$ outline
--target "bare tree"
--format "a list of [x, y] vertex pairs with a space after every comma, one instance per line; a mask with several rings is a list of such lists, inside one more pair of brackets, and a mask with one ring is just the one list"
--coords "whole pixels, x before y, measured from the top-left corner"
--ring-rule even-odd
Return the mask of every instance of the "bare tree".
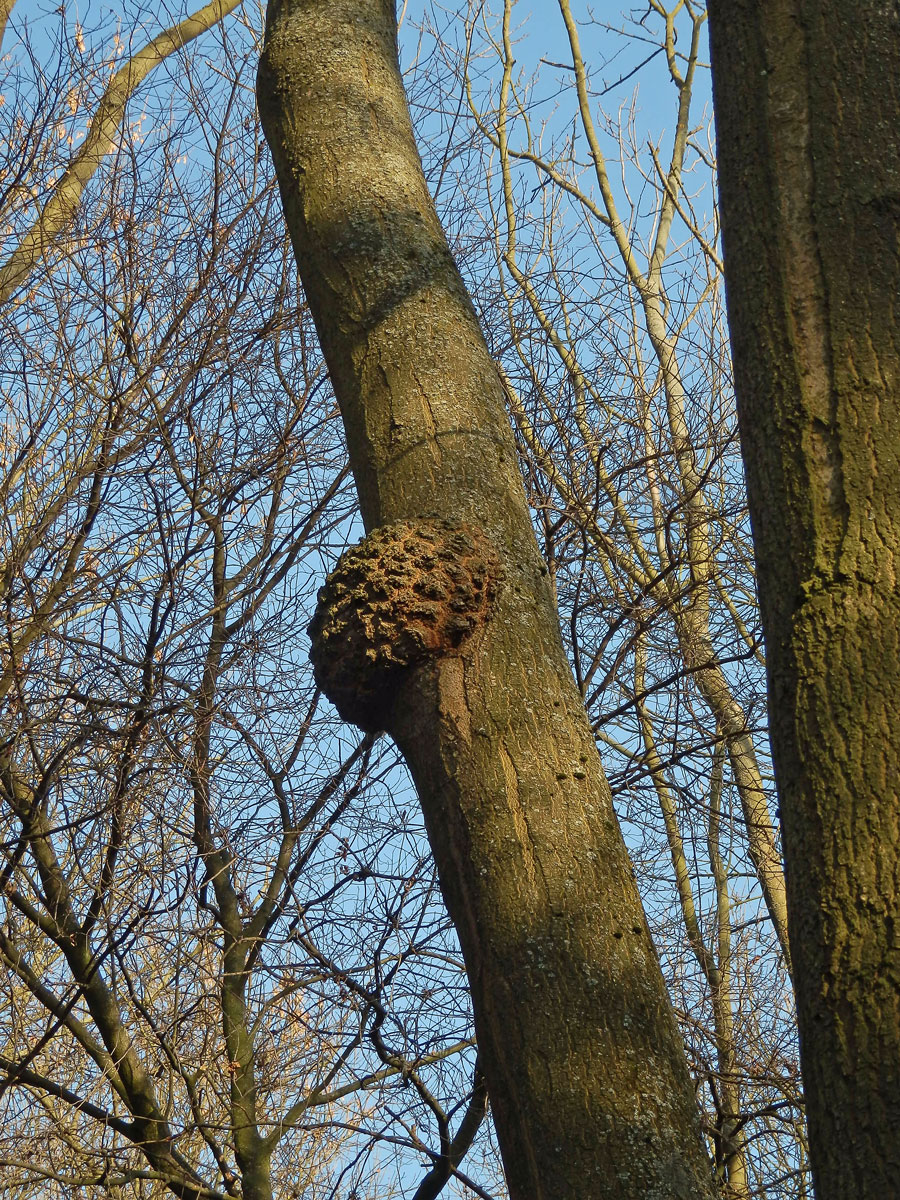
[[[178, 54], [177, 71], [122, 112], [116, 145], [97, 163], [73, 210], [0, 310], [4, 409], [2, 694], [0, 773], [3, 919], [0, 942], [4, 1004], [0, 1027], [1, 1165], [11, 1194], [216, 1197], [330, 1196], [345, 1190], [389, 1196], [424, 1154], [423, 1197], [455, 1173], [486, 1115], [462, 975], [418, 825], [405, 811], [393, 753], [370, 737], [347, 737], [321, 702], [296, 634], [308, 623], [320, 571], [344, 546], [354, 513], [333, 401], [286, 245], [276, 194], [265, 170], [246, 72], [256, 63], [252, 28], [219, 26], [207, 56]], [[72, 28], [61, 13], [55, 65], [30, 47], [27, 27], [16, 27], [4, 88], [8, 236], [19, 250], [30, 204], [52, 194], [91, 114], [90, 87], [104, 94], [110, 67], [102, 30]]]
[[[255, 19], [236, 10], [185, 48], [174, 35], [185, 18], [90, 29], [59, 13], [56, 58], [15, 14], [6, 30], [3, 254], [11, 289], [3, 308], [5, 639], [5, 949], [1, 1163], [12, 1194], [374, 1196], [503, 1195], [460, 959], [404, 778], [386, 741], [349, 735], [315, 691], [300, 633], [312, 615], [316, 585], [358, 529], [328, 376], [286, 250], [248, 88]], [[565, 62], [538, 63], [514, 10], [426, 11], [417, 44], [406, 11], [409, 91], [427, 175], [500, 373], [479, 376], [508, 407], [543, 565], [594, 738], [599, 743], [683, 1040], [721, 1195], [807, 1196], [806, 1151], [765, 723], [762, 656], [724, 327], [708, 115], [701, 112], [703, 11], [696, 5], [652, 5], [638, 23], [614, 30], [558, 10]], [[669, 142], [649, 138], [630, 87], [651, 69], [668, 77], [672, 96]], [[391, 437], [414, 444], [422, 416], [416, 408], [390, 424]], [[364, 698], [365, 724], [393, 722], [377, 685]], [[80, 147], [112, 104], [118, 115], [91, 158]], [[64, 219], [50, 229], [63, 181], [79, 180]], [[128, 64], [151, 46], [158, 66], [139, 81]], [[584, 1018], [588, 1038], [598, 1034], [597, 1003]], [[389, 551], [402, 575], [405, 532]], [[558, 974], [572, 970], [572, 948], [561, 947]], [[126, 1081], [114, 1068], [123, 1047], [129, 1051]], [[440, 474], [427, 511], [439, 517]]]
[[[82, 130], [81, 144], [58, 175], [46, 175], [46, 158], [40, 185], [45, 191], [37, 213], [0, 268], [0, 304], [7, 300], [16, 288], [26, 282], [37, 266], [58, 250], [61, 237], [74, 221], [84, 190], [121, 135], [129, 101], [149, 74], [170, 56], [213, 27], [238, 6], [239, 0], [213, 0], [191, 15], [168, 28], [139, 49], [127, 48], [122, 65], [118, 65], [95, 105], [88, 126]], [[46, 142], [26, 140], [18, 174], [4, 180], [11, 191], [23, 191], [24, 204], [11, 204], [7, 194], [5, 216], [20, 218], [32, 208], [34, 180], [34, 155], [49, 148]], [[36, 114], [41, 122], [58, 126], [64, 117], [59, 96], [43, 95]], [[65, 100], [71, 116], [77, 113], [82, 97], [70, 90]], [[0, 37], [16, 1], [12, 0], [4, 10]], [[76, 30], [71, 50], [80, 55], [79, 39], [83, 41], [83, 33]], [[120, 37], [115, 50], [122, 49]], [[60, 72], [56, 80], [67, 79]], [[31, 178], [31, 189], [25, 181]]]
[[346, 0], [326, 6], [292, 1], [270, 4], [259, 81], [259, 107], [278, 173], [298, 265], [341, 408], [368, 538], [344, 559], [324, 590], [312, 637], [319, 678], [343, 715], [365, 728], [387, 728], [401, 747], [417, 784], [447, 903], [467, 962], [479, 1045], [511, 1196], [564, 1197], [582, 1190], [618, 1196], [711, 1195], [712, 1182], [699, 1137], [693, 1092], [665, 989], [592, 735], [563, 650], [546, 569], [537, 549], [504, 410], [502, 386], [435, 213], [419, 161], [398, 66], [394, 6], [385, 0]]

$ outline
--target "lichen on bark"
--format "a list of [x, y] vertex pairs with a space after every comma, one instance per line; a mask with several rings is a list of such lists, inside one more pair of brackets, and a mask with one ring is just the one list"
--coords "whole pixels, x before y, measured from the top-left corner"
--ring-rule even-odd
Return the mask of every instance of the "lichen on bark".
[[343, 718], [371, 732], [389, 728], [391, 703], [399, 681], [408, 670], [454, 652], [488, 619], [502, 572], [499, 557], [486, 537], [472, 526], [434, 520], [397, 521], [374, 529], [364, 540], [344, 553], [320, 590], [316, 613], [308, 628], [311, 641], [311, 657], [317, 683]]

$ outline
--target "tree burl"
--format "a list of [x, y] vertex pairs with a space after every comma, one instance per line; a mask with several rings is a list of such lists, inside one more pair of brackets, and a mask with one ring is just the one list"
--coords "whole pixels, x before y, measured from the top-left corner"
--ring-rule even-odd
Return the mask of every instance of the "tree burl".
[[310, 655], [317, 683], [343, 719], [369, 731], [386, 730], [397, 685], [407, 671], [456, 651], [488, 620], [502, 571], [498, 555], [484, 535], [472, 525], [455, 525], [437, 519], [413, 522], [400, 521], [378, 527], [361, 542], [345, 552], [319, 592], [317, 610], [308, 630], [312, 643]]

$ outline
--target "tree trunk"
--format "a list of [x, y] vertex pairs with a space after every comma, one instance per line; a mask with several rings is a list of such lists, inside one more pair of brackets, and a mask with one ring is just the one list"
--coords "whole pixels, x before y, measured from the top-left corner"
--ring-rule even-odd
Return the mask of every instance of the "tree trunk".
[[896, 1193], [900, 1164], [900, 743], [896, 710], [900, 693], [900, 485], [900, 142], [900, 8], [894, 0], [714, 0], [710, 14], [726, 276], [742, 441], [744, 446], [767, 652], [773, 750], [783, 821], [790, 921], [814, 1178], [820, 1200], [876, 1200]]
[[448, 908], [458, 931], [471, 982], [479, 1047], [513, 1200], [571, 1200], [585, 1196], [668, 1200], [713, 1194], [684, 1055], [589, 726], [567, 664], [545, 569], [534, 540], [498, 376], [437, 218], [418, 159], [397, 60], [395, 12], [391, 0], [278, 0], [270, 4], [259, 82], [259, 111], [274, 156], [295, 253], [344, 419], [365, 524], [370, 536], [333, 573], [312, 628], [317, 672], [343, 714], [366, 726], [388, 729], [405, 754], [420, 796]]

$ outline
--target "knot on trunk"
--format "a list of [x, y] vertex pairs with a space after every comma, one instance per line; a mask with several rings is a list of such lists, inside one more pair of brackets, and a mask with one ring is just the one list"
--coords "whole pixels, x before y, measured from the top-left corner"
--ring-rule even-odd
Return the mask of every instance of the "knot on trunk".
[[433, 520], [398, 522], [376, 528], [361, 543], [345, 552], [319, 592], [317, 610], [308, 630], [312, 643], [310, 655], [317, 683], [344, 719], [370, 731], [385, 729], [391, 701], [399, 679], [410, 669], [454, 651], [487, 620], [502, 571], [497, 553], [482, 533], [474, 527]]

